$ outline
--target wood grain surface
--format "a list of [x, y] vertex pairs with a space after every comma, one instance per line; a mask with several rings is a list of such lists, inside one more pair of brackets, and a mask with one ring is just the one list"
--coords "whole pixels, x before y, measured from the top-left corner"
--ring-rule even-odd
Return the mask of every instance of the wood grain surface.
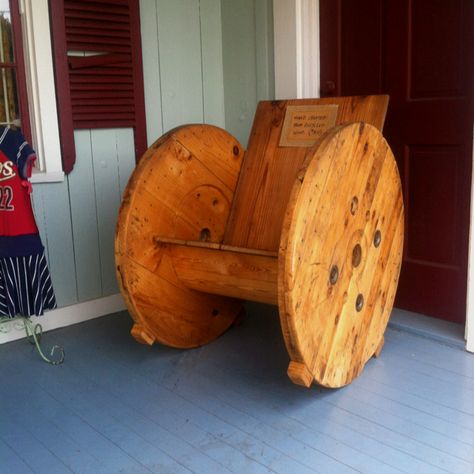
[[277, 293], [278, 261], [276, 257], [234, 251], [209, 249], [197, 247], [176, 245], [172, 247], [173, 266], [179, 280], [188, 288], [202, 292], [223, 295], [246, 300], [254, 301], [276, 305], [278, 301]]
[[[135, 324], [131, 332], [137, 341], [150, 345], [157, 341], [174, 347], [187, 348], [202, 345], [215, 339], [235, 321], [241, 310], [241, 300], [278, 304], [283, 335], [290, 358], [288, 376], [295, 383], [309, 387], [314, 381], [328, 387], [339, 387], [351, 382], [361, 371], [369, 358], [380, 355], [399, 277], [403, 237], [403, 203], [399, 175], [393, 155], [381, 133], [387, 105], [387, 96], [372, 96], [315, 100], [263, 102], [259, 105], [248, 151], [245, 156], [241, 146], [230, 134], [218, 128], [204, 125], [185, 126], [172, 131], [157, 141], [142, 158], [128, 184], [120, 211], [116, 234], [116, 262], [119, 284]], [[278, 145], [286, 106], [290, 104], [332, 104], [338, 104], [338, 123], [353, 119], [364, 119], [370, 123], [356, 122], [335, 126], [310, 147]]]
[[260, 102], [257, 109], [247, 151], [245, 155], [240, 178], [232, 208], [231, 218], [225, 236], [225, 243], [233, 246], [274, 251], [278, 250], [283, 220], [295, 177], [302, 165], [308, 147], [280, 147], [279, 144], [287, 106], [329, 105], [334, 104], [338, 106], [336, 125], [351, 121], [364, 121], [382, 130], [388, 104], [388, 95], [351, 97], [336, 97], [320, 99], [302, 99]]
[[155, 340], [174, 347], [195, 347], [213, 340], [229, 327], [241, 309], [241, 303], [234, 299], [197, 292], [187, 288], [177, 279], [167, 245], [160, 243], [160, 237], [187, 240], [205, 240], [212, 243], [222, 242], [242, 161], [243, 149], [236, 139], [222, 129], [206, 125], [192, 125], [173, 130], [153, 144], [140, 161], [130, 179], [124, 194], [116, 228], [115, 253], [117, 279], [129, 311], [137, 325], [131, 333], [141, 343], [152, 344]]
[[393, 155], [382, 135], [375, 127], [360, 123], [336, 127], [313, 149], [308, 152], [307, 169], [302, 171], [293, 188], [285, 217], [280, 247], [278, 292], [281, 323], [286, 344], [292, 362], [288, 372], [294, 382], [307, 386], [314, 380], [324, 386], [337, 387], [347, 384], [360, 373], [369, 358], [380, 353], [383, 336], [391, 312], [399, 275], [403, 240], [403, 203], [399, 175]]

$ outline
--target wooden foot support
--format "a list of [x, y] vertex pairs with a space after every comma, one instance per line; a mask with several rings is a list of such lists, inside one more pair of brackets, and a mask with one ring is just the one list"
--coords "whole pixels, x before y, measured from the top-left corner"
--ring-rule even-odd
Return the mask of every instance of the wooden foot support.
[[287, 373], [292, 382], [299, 385], [309, 388], [313, 382], [314, 377], [312, 373], [304, 363], [296, 362], [291, 361], [289, 365]]
[[135, 339], [138, 342], [145, 345], [149, 345], [151, 346], [155, 342], [156, 338], [140, 324], [134, 324], [131, 330], [131, 334]]

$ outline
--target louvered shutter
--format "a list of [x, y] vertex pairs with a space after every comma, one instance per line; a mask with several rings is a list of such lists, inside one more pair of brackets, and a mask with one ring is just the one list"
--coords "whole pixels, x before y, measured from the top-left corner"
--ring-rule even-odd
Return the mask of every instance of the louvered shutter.
[[75, 159], [73, 129], [79, 129], [134, 127], [135, 149], [137, 158], [146, 150], [146, 139], [139, 15], [139, 2], [135, 0], [50, 0], [53, 37], [57, 93], [63, 153], [63, 166], [66, 173], [71, 172]]

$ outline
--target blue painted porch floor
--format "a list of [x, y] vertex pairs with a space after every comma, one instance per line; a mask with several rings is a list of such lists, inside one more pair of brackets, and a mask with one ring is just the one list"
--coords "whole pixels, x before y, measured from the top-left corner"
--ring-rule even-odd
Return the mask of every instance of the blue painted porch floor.
[[190, 473], [353, 473], [474, 473], [474, 356], [454, 347], [391, 328], [386, 332], [386, 343], [380, 359], [371, 359], [362, 375], [349, 386], [338, 390], [326, 390], [316, 386], [308, 390], [291, 384], [286, 375], [288, 359], [281, 335], [276, 309], [255, 304], [250, 310], [241, 325], [233, 328], [216, 342], [195, 350], [181, 351], [156, 345], [151, 348], [139, 345], [129, 335], [131, 321], [125, 312], [48, 333], [44, 337], [44, 344], [60, 343], [66, 350], [66, 363], [54, 368], [42, 362], [25, 340], [0, 346], [0, 473]]

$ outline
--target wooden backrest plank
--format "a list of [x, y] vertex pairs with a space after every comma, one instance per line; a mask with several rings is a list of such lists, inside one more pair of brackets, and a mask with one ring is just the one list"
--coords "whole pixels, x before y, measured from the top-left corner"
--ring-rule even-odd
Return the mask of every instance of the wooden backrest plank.
[[308, 148], [303, 146], [280, 146], [280, 140], [286, 112], [288, 106], [338, 105], [335, 126], [350, 121], [364, 121], [382, 130], [388, 104], [388, 95], [377, 95], [379, 96], [342, 97], [315, 99], [301, 99], [260, 102], [257, 109], [249, 141], [248, 149], [245, 155], [224, 240], [224, 244], [240, 247], [270, 251], [278, 250], [284, 215], [294, 181], [302, 165]]

